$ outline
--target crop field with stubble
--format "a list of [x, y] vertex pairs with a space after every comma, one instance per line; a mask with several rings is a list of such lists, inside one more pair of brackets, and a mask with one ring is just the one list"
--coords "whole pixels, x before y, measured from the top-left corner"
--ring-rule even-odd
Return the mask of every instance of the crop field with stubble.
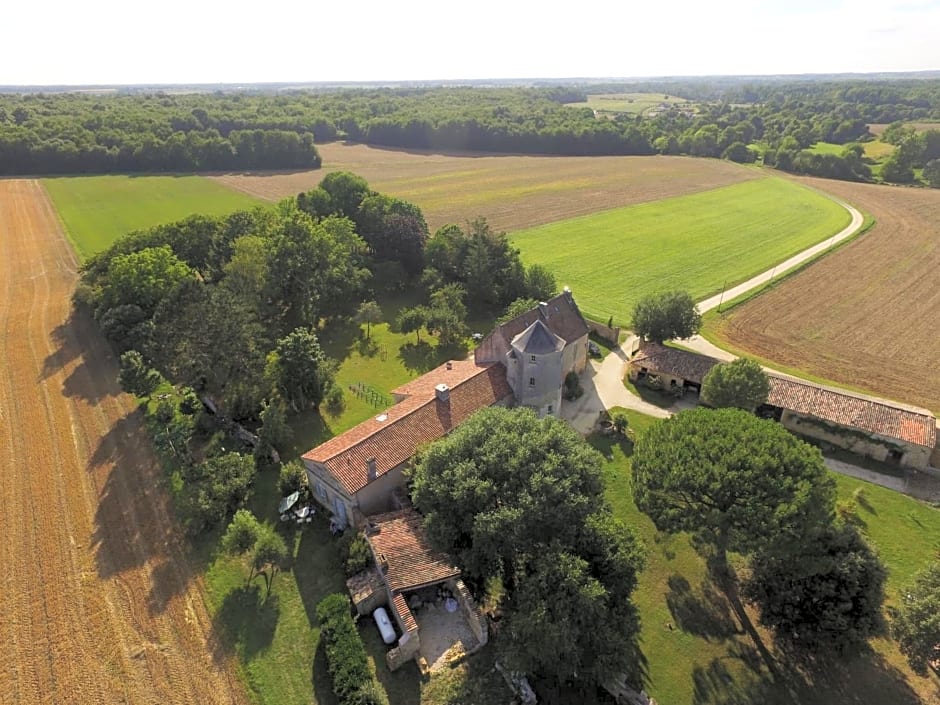
[[877, 222], [865, 235], [752, 300], [707, 321], [707, 333], [747, 354], [893, 399], [940, 411], [940, 242], [940, 191], [803, 178], [797, 180], [831, 193], [870, 213]]
[[276, 201], [316, 187], [327, 173], [338, 170], [355, 172], [365, 178], [373, 189], [416, 203], [423, 211], [432, 232], [446, 223], [462, 223], [483, 215], [495, 230], [512, 231], [623, 206], [699, 192], [761, 177], [761, 171], [725, 161], [684, 157], [597, 156], [581, 157], [461, 154], [393, 150], [360, 145], [332, 143], [317, 145], [325, 164], [321, 170], [287, 173], [229, 174], [211, 177], [226, 186], [265, 200]]
[[675, 198], [616, 209], [512, 233], [512, 243], [521, 250], [524, 262], [543, 264], [554, 273], [560, 285], [571, 286], [584, 313], [602, 321], [612, 315], [616, 325], [629, 324], [633, 303], [644, 294], [675, 289], [686, 289], [698, 300], [745, 280], [796, 253], [831, 236], [849, 223], [851, 217], [844, 208], [817, 192], [778, 177], [767, 176], [742, 183]]

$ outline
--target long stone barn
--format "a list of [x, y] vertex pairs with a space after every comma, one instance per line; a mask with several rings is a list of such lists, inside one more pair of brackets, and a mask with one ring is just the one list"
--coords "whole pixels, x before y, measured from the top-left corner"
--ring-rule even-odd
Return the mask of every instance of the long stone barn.
[[[771, 388], [767, 403], [757, 410], [761, 415], [776, 419], [794, 433], [839, 447], [859, 455], [892, 464], [923, 470], [940, 459], [940, 450], [936, 450], [937, 438], [937, 420], [930, 411], [797, 379], [768, 371]], [[699, 353], [645, 342], [630, 363], [629, 373], [631, 378], [639, 382], [650, 376], [658, 376], [666, 389], [680, 387], [698, 394], [707, 371], [722, 361]]]

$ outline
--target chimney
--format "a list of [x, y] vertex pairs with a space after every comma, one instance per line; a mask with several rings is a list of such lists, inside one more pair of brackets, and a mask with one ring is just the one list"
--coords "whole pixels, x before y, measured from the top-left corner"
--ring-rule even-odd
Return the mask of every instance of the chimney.
[[376, 479], [377, 475], [376, 458], [373, 456], [366, 459], [368, 481], [372, 481]]
[[448, 370], [452, 370], [452, 363], [451, 361], [447, 361], [446, 364], [446, 369]]
[[447, 384], [441, 383], [436, 386], [435, 389], [436, 396], [439, 401], [445, 402], [449, 402], [449, 392], [450, 390]]

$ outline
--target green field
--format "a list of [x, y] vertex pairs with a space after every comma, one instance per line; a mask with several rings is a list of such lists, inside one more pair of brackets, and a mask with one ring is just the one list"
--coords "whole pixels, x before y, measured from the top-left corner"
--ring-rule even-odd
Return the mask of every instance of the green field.
[[749, 278], [794, 254], [831, 236], [850, 222], [850, 216], [842, 207], [812, 190], [778, 177], [766, 177], [700, 193], [621, 208], [511, 233], [512, 243], [521, 250], [524, 262], [546, 265], [555, 275], [559, 285], [570, 285], [585, 315], [605, 321], [612, 314], [616, 325], [627, 324], [635, 301], [644, 294], [673, 289], [686, 289], [698, 300]]
[[[900, 703], [932, 702], [940, 692], [940, 680], [935, 676], [920, 678], [910, 672], [892, 640], [880, 638], [872, 641], [872, 651], [826, 663], [818, 669], [788, 662], [786, 655], [774, 651], [779, 677], [773, 680], [750, 638], [742, 630], [725, 596], [711, 581], [703, 558], [693, 550], [687, 535], [659, 534], [650, 519], [635, 506], [630, 483], [632, 445], [595, 436], [589, 439], [607, 458], [604, 471], [607, 494], [616, 515], [636, 529], [648, 548], [647, 566], [640, 576], [635, 599], [642, 621], [640, 644], [648, 666], [647, 692], [659, 702], [674, 705], [714, 703], [748, 703], [818, 705], [833, 703]], [[849, 477], [834, 474], [839, 501], [852, 501], [857, 488], [863, 488], [857, 511], [861, 527], [888, 568], [888, 605], [897, 600], [897, 593], [940, 547], [940, 510], [896, 492]], [[640, 434], [657, 420], [628, 410], [631, 427]], [[771, 635], [760, 629], [766, 648], [773, 650]]]
[[140, 176], [110, 175], [102, 176], [49, 178], [41, 180], [52, 200], [79, 255], [83, 259], [106, 248], [119, 237], [130, 231], [176, 221], [196, 213], [204, 215], [223, 215], [237, 210], [251, 208], [263, 202], [242, 193], [231, 190], [211, 180], [198, 176]]
[[571, 107], [588, 107], [599, 112], [622, 113], [636, 115], [644, 114], [651, 108], [662, 105], [673, 106], [682, 106], [692, 109], [695, 104], [687, 99], [666, 94], [652, 93], [619, 93], [615, 94], [590, 94], [584, 102], [566, 104]]

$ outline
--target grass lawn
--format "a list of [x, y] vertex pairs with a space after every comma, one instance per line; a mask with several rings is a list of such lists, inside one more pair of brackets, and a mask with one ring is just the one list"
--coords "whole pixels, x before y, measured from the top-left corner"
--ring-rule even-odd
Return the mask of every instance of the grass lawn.
[[[324, 408], [322, 417], [312, 412], [296, 416], [291, 421], [296, 435], [288, 457], [296, 457], [313, 447], [375, 415], [392, 404], [391, 390], [449, 360], [466, 358], [468, 348], [458, 346], [440, 347], [435, 337], [422, 332], [419, 343], [414, 332], [406, 335], [392, 331], [389, 323], [374, 324], [367, 339], [364, 325], [338, 323], [328, 327], [319, 335], [325, 354], [341, 363], [335, 379], [345, 393], [345, 407], [341, 414], [331, 415]], [[421, 303], [412, 293], [383, 296], [381, 306], [386, 321], [393, 321], [400, 309]]]
[[796, 183], [776, 177], [769, 176], [696, 194], [621, 208], [512, 233], [511, 242], [521, 250], [524, 262], [544, 264], [554, 273], [559, 284], [571, 286], [583, 313], [603, 322], [613, 314], [615, 326], [628, 322], [634, 302], [645, 293], [686, 288], [698, 300], [719, 292], [726, 283], [729, 287], [830, 236], [850, 222], [850, 215], [833, 201]]
[[686, 99], [670, 95], [658, 93], [619, 93], [617, 94], [591, 94], [587, 96], [587, 101], [583, 102], [566, 104], [570, 107], [587, 107], [600, 112], [621, 113], [635, 115], [645, 114], [648, 109], [664, 104], [671, 106], [682, 106], [694, 109], [694, 103]]
[[837, 156], [841, 154], [846, 145], [824, 142], [817, 142], [809, 148], [806, 151], [816, 154], [829, 154]]
[[[594, 436], [590, 440], [607, 458], [604, 469], [608, 498], [618, 516], [636, 528], [648, 548], [647, 567], [641, 575], [635, 598], [642, 618], [641, 647], [647, 662], [647, 690], [658, 702], [680, 705], [687, 703], [901, 703], [936, 702], [940, 695], [940, 680], [935, 676], [920, 678], [908, 670], [894, 643], [886, 639], [872, 640], [872, 650], [855, 656], [837, 659], [815, 669], [791, 663], [779, 651], [773, 655], [779, 675], [772, 677], [750, 638], [742, 630], [726, 598], [710, 580], [703, 560], [692, 548], [686, 535], [671, 536], [658, 533], [650, 520], [634, 505], [630, 483], [631, 444]], [[895, 492], [851, 478], [835, 475], [840, 500], [850, 500], [858, 487], [864, 488], [858, 512], [867, 534], [889, 569], [888, 600], [890, 606], [898, 591], [940, 546], [940, 510]], [[628, 410], [631, 426], [638, 435], [658, 420]], [[759, 629], [766, 647], [773, 648], [769, 634]]]
[[119, 237], [131, 231], [179, 220], [193, 214], [221, 215], [262, 204], [259, 200], [199, 176], [143, 176], [110, 175], [48, 178], [42, 180], [80, 257], [84, 259], [106, 248]]

